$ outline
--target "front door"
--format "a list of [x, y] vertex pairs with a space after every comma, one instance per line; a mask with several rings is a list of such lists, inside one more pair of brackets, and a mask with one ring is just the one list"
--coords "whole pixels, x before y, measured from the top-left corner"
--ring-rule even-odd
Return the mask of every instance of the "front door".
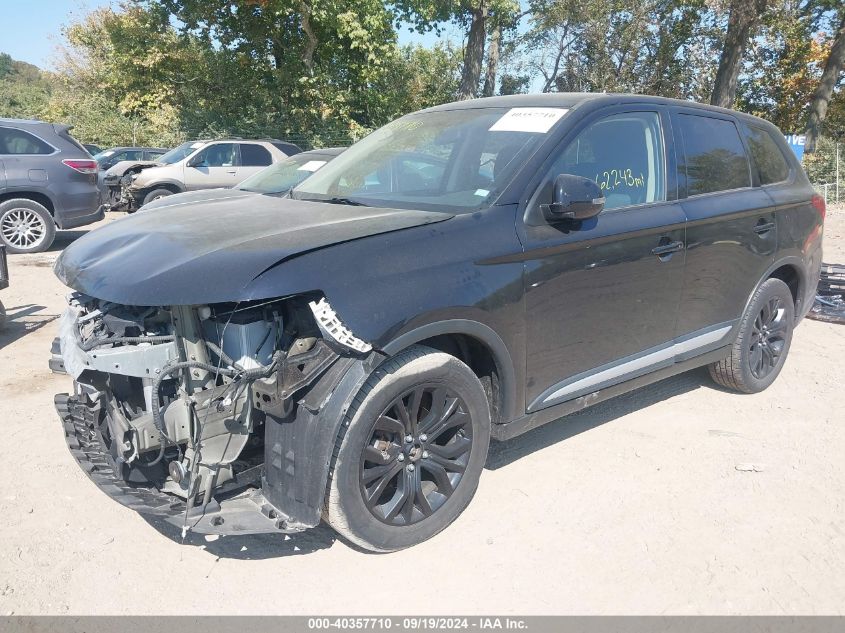
[[[530, 412], [584, 395], [674, 362], [673, 342], [684, 271], [685, 214], [675, 199], [674, 180], [666, 178], [674, 148], [666, 142], [665, 119], [657, 110], [645, 108], [598, 115], [584, 124], [583, 129], [556, 154], [528, 208], [520, 233], [526, 252], [525, 274], [527, 367], [526, 406]], [[575, 226], [537, 221], [536, 207], [551, 198], [551, 182], [562, 172], [594, 179], [605, 192], [605, 209], [598, 217]]]
[[237, 149], [235, 143], [214, 143], [209, 145], [190, 160], [184, 171], [186, 189], [191, 190], [233, 186], [238, 183]]

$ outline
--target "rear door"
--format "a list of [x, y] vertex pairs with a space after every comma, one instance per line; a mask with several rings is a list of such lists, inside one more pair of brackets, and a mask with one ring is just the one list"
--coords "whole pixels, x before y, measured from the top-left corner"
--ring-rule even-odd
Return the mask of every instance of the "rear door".
[[240, 163], [236, 181], [231, 184], [232, 187], [246, 178], [260, 171], [272, 163], [272, 157], [269, 151], [261, 145], [256, 143], [239, 143]]
[[739, 318], [754, 287], [773, 261], [777, 240], [774, 209], [770, 198], [758, 187], [753, 187], [750, 161], [736, 122], [730, 115], [690, 108], [675, 108], [671, 114], [678, 155], [678, 178], [683, 208], [688, 220], [686, 267], [677, 331], [679, 337], [707, 328], [722, 331]]
[[237, 145], [233, 143], [211, 143], [188, 161], [185, 167], [184, 174], [186, 189], [190, 190], [223, 187], [230, 187], [239, 182], [238, 171]]

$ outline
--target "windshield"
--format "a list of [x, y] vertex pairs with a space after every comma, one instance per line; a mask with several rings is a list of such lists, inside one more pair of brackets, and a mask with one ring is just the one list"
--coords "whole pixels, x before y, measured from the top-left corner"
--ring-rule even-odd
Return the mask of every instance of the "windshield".
[[356, 144], [296, 188], [292, 194], [296, 199], [332, 201], [370, 206], [458, 211], [478, 208], [493, 201], [512, 179], [518, 168], [536, 148], [551, 128], [567, 111], [559, 108], [481, 108], [425, 112], [403, 117], [374, 132]]
[[205, 145], [205, 142], [186, 142], [167, 152], [155, 160], [165, 164], [173, 164], [180, 161], [201, 147]]
[[283, 193], [288, 191], [327, 163], [332, 157], [327, 155], [306, 153], [296, 155], [266, 168], [241, 182], [235, 189], [266, 194]]

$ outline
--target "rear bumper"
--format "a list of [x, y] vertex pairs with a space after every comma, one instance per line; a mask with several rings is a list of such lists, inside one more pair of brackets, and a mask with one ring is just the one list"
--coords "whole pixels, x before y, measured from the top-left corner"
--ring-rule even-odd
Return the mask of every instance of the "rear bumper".
[[[103, 205], [96, 206], [88, 207], [87, 212], [80, 215], [69, 215], [65, 214], [57, 215], [56, 222], [60, 229], [70, 229], [94, 223], [104, 219], [107, 206]], [[90, 209], [96, 207], [96, 211], [90, 213]]]
[[[304, 530], [305, 526], [289, 524], [287, 516], [280, 512], [266, 500], [259, 489], [247, 487], [253, 481], [238, 481], [225, 492], [215, 496], [202, 512], [199, 507], [186, 510], [186, 503], [183, 499], [160, 491], [154, 487], [129, 484], [117, 475], [114, 461], [104, 446], [99, 430], [99, 423], [103, 412], [98, 404], [85, 405], [86, 397], [57, 394], [54, 400], [56, 409], [62, 423], [66, 442], [71, 454], [85, 474], [106, 494], [119, 503], [142, 514], [158, 516], [177, 528], [187, 528], [196, 533], [226, 535], [266, 533], [296, 533]], [[260, 473], [255, 473], [256, 480]]]

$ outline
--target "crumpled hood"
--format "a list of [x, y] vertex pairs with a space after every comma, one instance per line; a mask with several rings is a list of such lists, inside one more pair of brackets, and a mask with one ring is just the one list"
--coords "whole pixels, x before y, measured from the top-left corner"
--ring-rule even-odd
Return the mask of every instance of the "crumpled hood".
[[124, 175], [127, 170], [134, 167], [144, 167], [144, 169], [162, 166], [164, 164], [156, 161], [131, 160], [127, 160], [123, 161], [120, 161], [105, 171], [104, 178], [118, 179]]
[[304, 201], [260, 195], [252, 197], [227, 197], [175, 206], [164, 213], [136, 213], [89, 232], [68, 246], [57, 261], [54, 270], [59, 279], [73, 289], [101, 299], [127, 305], [187, 305], [270, 298], [251, 294], [250, 284], [265, 271], [300, 254], [364, 237], [442, 221], [453, 217], [445, 213], [374, 208]]

